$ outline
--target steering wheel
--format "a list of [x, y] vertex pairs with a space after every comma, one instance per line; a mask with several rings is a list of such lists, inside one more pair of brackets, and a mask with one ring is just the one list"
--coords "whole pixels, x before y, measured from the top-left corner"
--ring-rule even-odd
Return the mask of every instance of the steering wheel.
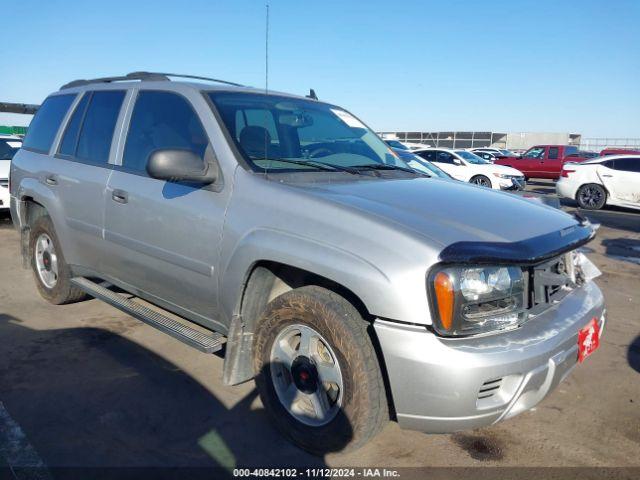
[[309, 154], [309, 158], [313, 158], [324, 157], [330, 155], [332, 155], [334, 152], [329, 149], [325, 147], [318, 147], [310, 152]]

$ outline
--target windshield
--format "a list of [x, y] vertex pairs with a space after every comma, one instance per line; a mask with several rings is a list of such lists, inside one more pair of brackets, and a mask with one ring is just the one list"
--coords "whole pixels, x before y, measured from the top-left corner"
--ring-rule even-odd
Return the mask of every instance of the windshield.
[[257, 171], [332, 171], [325, 166], [346, 169], [353, 167], [384, 165], [410, 169], [405, 162], [398, 158], [378, 136], [348, 112], [337, 107], [315, 101], [281, 96], [242, 92], [208, 92], [209, 96], [222, 118], [224, 124], [238, 149], [251, 168]]
[[0, 139], [0, 160], [11, 160], [15, 154], [19, 149], [22, 145], [22, 141], [15, 139], [16, 140], [10, 139]]
[[478, 156], [473, 153], [463, 150], [456, 150], [455, 153], [460, 157], [466, 161], [473, 164], [488, 164], [491, 163]]

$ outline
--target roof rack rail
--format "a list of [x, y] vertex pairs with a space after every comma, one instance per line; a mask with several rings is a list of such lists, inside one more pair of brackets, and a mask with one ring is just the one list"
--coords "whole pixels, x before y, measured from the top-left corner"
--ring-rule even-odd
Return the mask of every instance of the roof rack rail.
[[234, 82], [218, 79], [207, 77], [199, 76], [184, 74], [168, 73], [146, 72], [133, 72], [136, 74], [143, 74], [158, 75], [168, 77], [186, 78], [188, 79], [203, 80], [218, 83], [234, 86], [241, 87], [246, 87], [244, 85]]
[[123, 76], [103, 77], [92, 79], [80, 79], [72, 81], [62, 86], [60, 90], [92, 84], [99, 83], [108, 83], [122, 81], [130, 81], [134, 80], [145, 81], [169, 81], [171, 77], [186, 78], [199, 80], [203, 80], [230, 85], [233, 86], [243, 87], [243, 85], [233, 82], [212, 78], [192, 75], [169, 73], [164, 73], [139, 71], [140, 72], [132, 72]]
[[133, 80], [148, 81], [169, 81], [169, 79], [164, 75], [147, 72], [133, 72], [123, 76], [103, 77], [92, 79], [80, 79], [72, 81], [62, 86], [60, 90], [81, 86], [97, 83], [109, 83], [119, 81], [129, 81]]

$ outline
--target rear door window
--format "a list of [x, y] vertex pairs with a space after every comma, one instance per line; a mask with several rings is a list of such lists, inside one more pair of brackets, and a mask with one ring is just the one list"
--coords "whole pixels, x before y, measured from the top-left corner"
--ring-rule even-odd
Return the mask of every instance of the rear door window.
[[74, 99], [77, 94], [68, 94], [64, 95], [56, 95], [47, 98], [40, 107], [33, 118], [29, 127], [23, 143], [24, 148], [43, 153], [48, 153], [59, 129], [62, 121]]
[[549, 150], [548, 155], [548, 159], [550, 160], [554, 160], [558, 159], [559, 149], [558, 147], [550, 147]]
[[81, 128], [75, 155], [78, 159], [97, 164], [107, 164], [115, 127], [125, 95], [125, 91], [100, 91], [93, 93], [88, 105]]
[[436, 155], [436, 162], [444, 163], [449, 164], [454, 164], [454, 159], [453, 155], [447, 152], [442, 151], [438, 151]]
[[204, 155], [209, 142], [203, 127], [196, 113], [186, 99], [180, 95], [171, 92], [151, 91], [141, 91], [138, 95], [131, 119], [123, 157], [123, 167], [134, 172], [145, 172], [149, 155], [155, 150], [162, 149], [187, 149], [197, 154], [204, 162]]
[[68, 124], [62, 139], [59, 150], [60, 154], [78, 159], [93, 164], [108, 164], [110, 149], [117, 120], [125, 95], [125, 91], [100, 91], [98, 92], [87, 92], [79, 102]]
[[629, 157], [627, 158], [618, 158], [613, 161], [614, 164], [613, 169], [617, 170], [629, 172], [636, 172], [640, 173], [640, 158], [634, 157]]
[[423, 151], [421, 152], [417, 152], [417, 156], [418, 155], [424, 159], [430, 161], [430, 162], [434, 162], [435, 160], [435, 152], [433, 151]]

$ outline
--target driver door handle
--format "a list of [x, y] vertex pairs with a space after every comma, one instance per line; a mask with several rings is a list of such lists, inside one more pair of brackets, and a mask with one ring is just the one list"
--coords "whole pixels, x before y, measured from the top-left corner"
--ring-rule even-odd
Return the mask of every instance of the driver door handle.
[[128, 203], [128, 196], [127, 192], [124, 191], [119, 189], [115, 189], [112, 193], [112, 200], [113, 200], [118, 203], [124, 204]]
[[608, 178], [613, 177], [613, 175], [607, 174], [603, 174], [602, 177], [604, 177]]

